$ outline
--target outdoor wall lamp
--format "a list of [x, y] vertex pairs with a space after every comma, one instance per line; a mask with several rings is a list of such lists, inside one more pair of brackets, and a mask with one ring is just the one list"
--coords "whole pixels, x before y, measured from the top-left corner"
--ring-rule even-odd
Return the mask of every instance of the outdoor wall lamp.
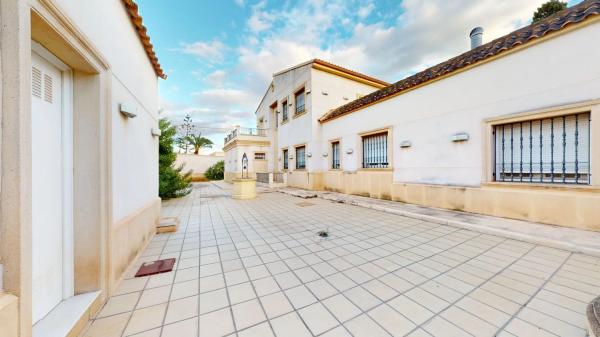
[[119, 106], [121, 114], [129, 118], [135, 118], [137, 115], [137, 109], [130, 105], [125, 103], [120, 103], [120, 106]]
[[323, 157], [327, 157], [328, 155], [328, 153], [323, 153]]
[[294, 159], [293, 155], [291, 155], [287, 158], [291, 159]]
[[152, 128], [151, 131], [152, 136], [159, 137], [161, 134], [161, 130], [158, 128]]
[[412, 145], [411, 141], [407, 140], [400, 142], [400, 147], [403, 148], [408, 148], [412, 146]]
[[353, 153], [353, 149], [350, 149], [350, 148], [346, 150], [347, 155], [348, 154], [352, 154]]
[[328, 94], [328, 92], [322, 91], [322, 95], [327, 96]]
[[312, 157], [312, 153], [308, 152], [310, 153], [307, 153], [307, 157], [310, 157], [308, 158]]
[[452, 135], [451, 139], [452, 141], [453, 142], [458, 142], [465, 141], [469, 140], [469, 134], [465, 132], [460, 133]]

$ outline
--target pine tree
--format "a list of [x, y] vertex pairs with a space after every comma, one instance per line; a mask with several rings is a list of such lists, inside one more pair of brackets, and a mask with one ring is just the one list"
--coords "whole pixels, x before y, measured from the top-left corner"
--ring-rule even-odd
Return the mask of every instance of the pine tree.
[[183, 173], [183, 165], [176, 167], [175, 163], [177, 155], [174, 151], [174, 140], [178, 130], [166, 119], [159, 119], [159, 126], [162, 134], [159, 138], [159, 196], [164, 199], [179, 197], [190, 193], [191, 189], [191, 171]]
[[534, 23], [550, 16], [567, 8], [567, 2], [562, 2], [558, 0], [550, 0], [540, 6], [533, 15], [532, 22]]

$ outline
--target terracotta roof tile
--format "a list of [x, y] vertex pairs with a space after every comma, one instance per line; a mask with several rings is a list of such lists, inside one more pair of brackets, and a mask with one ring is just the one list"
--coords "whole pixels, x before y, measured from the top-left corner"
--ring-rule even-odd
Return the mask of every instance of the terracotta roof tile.
[[322, 123], [350, 113], [384, 99], [391, 97], [416, 86], [421, 85], [440, 77], [449, 74], [467, 66], [475, 64], [496, 55], [544, 36], [552, 32], [558, 31], [569, 25], [575, 24], [583, 21], [589, 17], [600, 14], [600, 0], [586, 0], [579, 4], [564, 10], [552, 16], [520, 29], [439, 64], [408, 77], [391, 85], [330, 111], [318, 120]]
[[166, 80], [167, 76], [163, 71], [161, 67], [157, 57], [153, 49], [153, 45], [150, 41], [150, 38], [147, 34], [147, 30], [143, 23], [142, 18], [139, 13], [137, 4], [132, 0], [122, 0], [126, 8], [132, 23], [137, 31], [139, 38], [152, 65], [157, 76]]

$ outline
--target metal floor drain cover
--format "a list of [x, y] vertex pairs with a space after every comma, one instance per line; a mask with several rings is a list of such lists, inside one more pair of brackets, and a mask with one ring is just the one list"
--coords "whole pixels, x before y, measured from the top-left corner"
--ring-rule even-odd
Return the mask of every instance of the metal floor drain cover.
[[296, 205], [302, 207], [306, 207], [315, 205], [314, 203], [306, 202], [299, 202], [301, 203], [296, 203]]
[[175, 262], [175, 258], [171, 258], [169, 259], [159, 260], [151, 262], [147, 262], [143, 264], [136, 273], [135, 277], [140, 277], [158, 274], [172, 271]]

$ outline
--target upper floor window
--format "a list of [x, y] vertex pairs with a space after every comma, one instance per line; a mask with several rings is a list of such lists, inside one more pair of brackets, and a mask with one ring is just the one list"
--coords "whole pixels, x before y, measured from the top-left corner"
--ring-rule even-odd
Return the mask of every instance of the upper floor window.
[[257, 160], [265, 160], [266, 158], [266, 154], [263, 152], [256, 152], [254, 155], [254, 159]]
[[296, 92], [295, 95], [295, 113], [298, 114], [303, 113], [305, 110], [305, 89], [303, 88]]
[[306, 168], [305, 161], [305, 146], [301, 146], [296, 148], [296, 169], [304, 169]]
[[337, 141], [331, 143], [332, 160], [331, 164], [332, 169], [339, 169], [340, 167], [340, 145], [339, 141]]
[[503, 124], [494, 126], [495, 154], [494, 176], [495, 181], [508, 182], [581, 184], [590, 184], [590, 112], [582, 113]]
[[285, 149], [283, 151], [283, 169], [286, 170], [288, 169], [288, 151], [289, 150]]
[[282, 122], [284, 122], [288, 120], [288, 104], [287, 100], [286, 100], [282, 102]]
[[362, 168], [388, 168], [388, 148], [387, 150], [388, 131], [362, 137]]

